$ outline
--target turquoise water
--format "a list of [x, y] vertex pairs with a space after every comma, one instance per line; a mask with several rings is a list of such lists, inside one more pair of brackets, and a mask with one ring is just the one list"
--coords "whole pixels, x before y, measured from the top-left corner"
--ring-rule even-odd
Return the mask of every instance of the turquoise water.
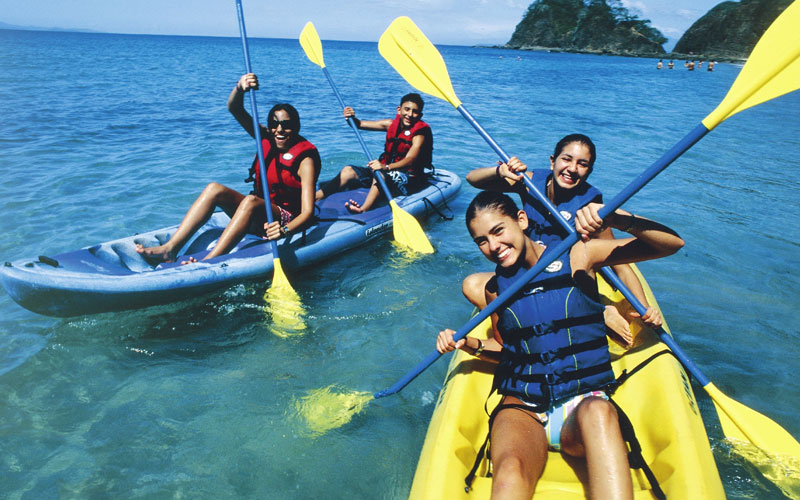
[[[447, 364], [440, 361], [397, 395], [374, 402], [347, 425], [320, 436], [311, 435], [297, 415], [294, 402], [309, 390], [335, 384], [341, 389], [374, 392], [388, 387], [432, 350], [438, 329], [463, 325], [471, 309], [460, 295], [460, 278], [489, 266], [464, 231], [463, 212], [475, 190], [467, 185], [451, 207], [455, 221], [429, 220], [424, 226], [437, 252], [409, 266], [387, 238], [289, 278], [309, 309], [309, 334], [285, 340], [271, 335], [261, 313], [266, 283], [246, 283], [191, 300], [144, 310], [58, 320], [29, 313], [0, 291], [0, 482], [7, 498], [403, 498], [408, 494], [421, 444]], [[255, 146], [226, 111], [225, 99], [244, 68], [239, 39], [0, 31], [0, 205], [0, 257], [3, 261], [56, 253], [176, 223], [205, 184], [215, 180], [241, 190]], [[794, 93], [728, 119], [625, 205], [674, 227], [686, 240], [686, 248], [671, 258], [641, 265], [681, 346], [724, 393], [780, 423], [795, 436], [800, 436], [800, 393], [794, 371], [800, 347], [795, 311], [800, 293], [797, 190], [800, 185], [800, 94]], [[655, 71], [655, 60], [523, 52], [441, 46], [457, 95], [504, 149], [541, 168], [558, 138], [576, 130], [593, 136], [600, 156], [591, 180], [610, 197], [704, 118], [724, 96], [740, 68], [720, 63], [714, 72]], [[264, 111], [276, 101], [292, 102], [301, 111], [303, 134], [320, 148], [325, 178], [346, 163], [362, 162], [359, 146], [344, 122], [321, 70], [306, 60], [296, 40], [251, 40], [252, 63], [263, 85], [257, 97]], [[391, 117], [398, 97], [411, 89], [378, 54], [375, 43], [324, 42], [325, 62], [346, 100], [365, 118]], [[424, 118], [434, 127], [436, 165], [464, 175], [473, 167], [492, 164], [497, 158], [448, 103], [428, 98]], [[782, 498], [777, 489], [728, 450], [709, 399], [695, 386], [729, 498]], [[372, 151], [381, 149], [380, 133], [367, 136]]]

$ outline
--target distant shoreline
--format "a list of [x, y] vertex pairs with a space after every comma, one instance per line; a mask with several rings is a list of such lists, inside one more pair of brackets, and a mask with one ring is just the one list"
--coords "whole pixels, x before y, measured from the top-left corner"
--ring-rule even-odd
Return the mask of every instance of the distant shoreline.
[[570, 53], [603, 56], [611, 56], [641, 58], [657, 59], [688, 60], [714, 60], [719, 62], [736, 63], [746, 62], [747, 58], [737, 58], [713, 57], [702, 54], [686, 54], [673, 52], [660, 54], [656, 53], [619, 53], [608, 51], [595, 51], [566, 48], [535, 46], [525, 46], [518, 48], [510, 47], [506, 45], [476, 45], [475, 48], [491, 48], [507, 50], [515, 50], [535, 52], [564, 53]]

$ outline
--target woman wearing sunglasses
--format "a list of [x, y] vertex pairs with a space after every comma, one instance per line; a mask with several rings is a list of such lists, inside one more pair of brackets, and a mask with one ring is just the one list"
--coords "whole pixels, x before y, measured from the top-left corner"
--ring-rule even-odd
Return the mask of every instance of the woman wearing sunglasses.
[[[313, 219], [315, 187], [321, 166], [319, 153], [313, 145], [300, 135], [300, 118], [295, 108], [289, 104], [281, 103], [272, 107], [267, 116], [267, 127], [261, 126], [261, 134], [274, 223], [268, 225], [257, 157], [252, 166], [250, 180], [255, 180], [255, 189], [248, 195], [244, 195], [235, 190], [215, 182], [208, 184], [186, 214], [178, 229], [165, 244], [146, 248], [138, 245], [137, 251], [150, 260], [173, 262], [181, 248], [189, 239], [210, 217], [218, 206], [232, 219], [221, 235], [216, 245], [203, 260], [210, 259], [227, 253], [248, 233], [261, 235], [268, 239], [276, 239], [288, 236], [294, 231], [300, 230]], [[245, 74], [240, 78], [228, 99], [228, 109], [251, 137], [255, 137], [252, 116], [244, 109], [243, 98], [246, 91], [259, 89], [256, 74]], [[185, 263], [195, 262], [195, 258], [189, 258]]]

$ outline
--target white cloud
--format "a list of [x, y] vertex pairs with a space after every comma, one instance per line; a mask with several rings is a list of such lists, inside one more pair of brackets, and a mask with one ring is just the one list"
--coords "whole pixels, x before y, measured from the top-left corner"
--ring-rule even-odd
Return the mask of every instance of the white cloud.
[[623, 6], [634, 13], [641, 15], [648, 15], [648, 8], [643, 2], [634, 0], [620, 0]]

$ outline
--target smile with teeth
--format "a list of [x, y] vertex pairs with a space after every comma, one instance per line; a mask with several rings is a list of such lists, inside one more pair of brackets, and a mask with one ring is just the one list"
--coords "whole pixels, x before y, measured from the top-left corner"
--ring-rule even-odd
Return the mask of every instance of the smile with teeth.
[[511, 252], [511, 249], [512, 248], [508, 247], [495, 254], [498, 262], [500, 262], [504, 260], [509, 256]]
[[565, 182], [569, 184], [573, 184], [573, 183], [577, 182], [577, 178], [572, 176], [570, 173], [562, 171], [560, 175], [560, 178]]

